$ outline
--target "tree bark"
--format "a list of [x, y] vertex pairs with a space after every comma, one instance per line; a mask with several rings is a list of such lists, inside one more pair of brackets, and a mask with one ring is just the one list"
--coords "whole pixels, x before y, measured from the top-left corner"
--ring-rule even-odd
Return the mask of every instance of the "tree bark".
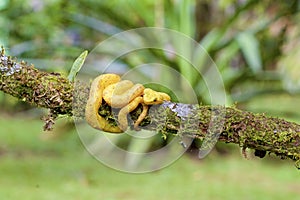
[[[255, 155], [263, 158], [266, 152], [274, 154], [282, 158], [289, 158], [296, 161], [296, 165], [299, 169], [300, 151], [300, 125], [286, 120], [240, 110], [234, 107], [192, 105], [172, 102], [166, 102], [160, 105], [152, 106], [147, 116], [140, 125], [143, 129], [156, 131], [167, 137], [171, 135], [175, 135], [180, 137], [185, 136], [208, 141], [206, 144], [208, 149], [210, 144], [214, 144], [214, 140], [237, 144], [244, 149], [255, 149]], [[46, 129], [53, 124], [56, 116], [60, 114], [71, 116], [77, 119], [84, 119], [84, 111], [89, 91], [89, 85], [84, 83], [77, 82], [73, 83], [59, 73], [50, 73], [41, 71], [23, 62], [18, 62], [5, 54], [3, 48], [0, 55], [0, 90], [21, 100], [39, 107], [49, 108], [51, 114], [45, 119], [46, 123]], [[112, 123], [116, 125], [116, 121], [112, 109], [105, 103], [99, 108], [99, 114], [104, 117]], [[141, 107], [130, 113], [132, 121], [136, 121], [141, 111]], [[130, 122], [131, 128], [134, 123]]]

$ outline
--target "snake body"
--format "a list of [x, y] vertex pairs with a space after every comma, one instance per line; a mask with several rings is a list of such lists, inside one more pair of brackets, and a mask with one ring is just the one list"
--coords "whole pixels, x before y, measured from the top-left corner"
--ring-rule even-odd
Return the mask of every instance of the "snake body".
[[[134, 84], [128, 80], [121, 80], [120, 76], [113, 74], [102, 74], [94, 79], [91, 85], [91, 87], [88, 101], [87, 101], [85, 113], [86, 120], [91, 127], [97, 129], [108, 132], [116, 133], [120, 133], [126, 131], [128, 126], [127, 114], [134, 110], [139, 104], [142, 104], [143, 110], [134, 124], [134, 128], [138, 131], [138, 127], [142, 120], [146, 117], [148, 109], [148, 105], [159, 104], [165, 101], [169, 101], [170, 97], [165, 93], [155, 91], [149, 88], [144, 88], [144, 86], [140, 84]], [[102, 103], [103, 98], [107, 104], [108, 104], [113, 108], [121, 108], [118, 114], [118, 126], [114, 126], [110, 124], [107, 120], [99, 115], [98, 111]]]

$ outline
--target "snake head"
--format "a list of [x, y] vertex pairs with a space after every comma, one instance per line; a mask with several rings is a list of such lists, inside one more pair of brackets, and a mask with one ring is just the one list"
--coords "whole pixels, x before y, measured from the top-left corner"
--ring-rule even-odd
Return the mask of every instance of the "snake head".
[[149, 88], [145, 88], [147, 89], [144, 89], [143, 99], [145, 104], [148, 105], [161, 104], [165, 101], [170, 101], [171, 99], [169, 95], [165, 93], [161, 92], [158, 92]]

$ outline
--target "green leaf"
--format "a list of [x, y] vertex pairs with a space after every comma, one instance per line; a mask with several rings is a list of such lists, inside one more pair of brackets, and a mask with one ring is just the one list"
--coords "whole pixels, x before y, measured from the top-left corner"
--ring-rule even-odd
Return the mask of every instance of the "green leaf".
[[262, 70], [262, 64], [259, 47], [259, 43], [253, 34], [249, 32], [242, 32], [237, 35], [236, 40], [238, 43], [239, 47], [240, 47], [243, 54], [249, 67], [251, 68], [253, 72], [258, 72]]
[[224, 32], [223, 32], [220, 30], [216, 28], [217, 29], [213, 29], [208, 33], [206, 34], [200, 42], [201, 45], [205, 50], [209, 52], [212, 48], [216, 46], [216, 45], [222, 38], [223, 36], [224, 38]]
[[88, 52], [86, 49], [84, 52], [80, 54], [80, 55], [74, 62], [68, 76], [68, 80], [72, 82], [74, 82], [75, 78], [77, 74], [80, 70], [82, 66], [83, 65], [88, 53]]
[[189, 38], [193, 38], [195, 34], [195, 17], [194, 13], [195, 11], [195, 7], [193, 6], [195, 2], [192, 0], [180, 0], [174, 3], [174, 7], [175, 11], [174, 13], [178, 13], [179, 19], [178, 17], [178, 21], [174, 22], [177, 24], [178, 22], [178, 27], [175, 29], [177, 30], [181, 33], [185, 34], [187, 37], [186, 39], [183, 38], [178, 41], [175, 42], [175, 47], [177, 51], [181, 57], [177, 57], [177, 62], [179, 65], [180, 71], [183, 76], [188, 80], [191, 85], [195, 84], [197, 80], [197, 75], [194, 70], [190, 65], [190, 63], [186, 62], [185, 58], [191, 58], [192, 56], [192, 47], [193, 49], [192, 44]]

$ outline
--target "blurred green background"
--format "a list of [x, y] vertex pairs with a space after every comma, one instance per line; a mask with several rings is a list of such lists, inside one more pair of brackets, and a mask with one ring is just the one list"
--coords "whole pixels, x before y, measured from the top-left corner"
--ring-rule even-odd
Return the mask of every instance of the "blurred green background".
[[[299, 0], [282, 1], [276, 0], [256, 1], [208, 0], [143, 0], [104, 0], [100, 1], [78, 0], [0, 0], [0, 43], [5, 47], [8, 54], [32, 63], [38, 68], [49, 71], [55, 71], [67, 74], [75, 58], [84, 50], [92, 50], [98, 42], [102, 41], [117, 33], [139, 27], [162, 27], [176, 30], [187, 35], [203, 45], [218, 67], [225, 85], [228, 106], [235, 103], [239, 108], [281, 118], [300, 123], [298, 107], [300, 100], [300, 71], [298, 66], [300, 54]], [[241, 155], [239, 146], [219, 144], [209, 156], [202, 160], [197, 159], [197, 143], [182, 157], [169, 167], [156, 172], [138, 175], [119, 172], [104, 166], [86, 152], [77, 135], [72, 122], [64, 118], [60, 119], [53, 132], [47, 133], [42, 132], [43, 122], [38, 119], [45, 114], [45, 110], [34, 108], [0, 92], [0, 169], [0, 199], [55, 199], [181, 199], [185, 198], [212, 199], [295, 199], [300, 195], [299, 173], [290, 161], [284, 161], [268, 156], [263, 159], [254, 158], [250, 151], [248, 160]], [[203, 83], [192, 75], [181, 60], [172, 58], [160, 52], [152, 51], [142, 56], [161, 61], [181, 72], [194, 88], [201, 88]], [[146, 60], [129, 55], [126, 59], [117, 61], [128, 69], [133, 68]], [[209, 103], [206, 91], [198, 90], [197, 97], [204, 105]]]

